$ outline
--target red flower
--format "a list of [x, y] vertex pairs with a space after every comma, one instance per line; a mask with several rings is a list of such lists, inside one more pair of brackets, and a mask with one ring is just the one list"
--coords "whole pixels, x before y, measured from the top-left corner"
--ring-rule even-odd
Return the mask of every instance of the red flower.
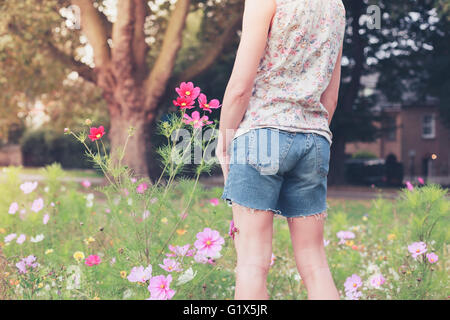
[[102, 126], [98, 127], [100, 128], [91, 127], [90, 129], [90, 133], [88, 136], [91, 140], [92, 141], [98, 140], [98, 139], [102, 138], [105, 133], [104, 127]]
[[209, 103], [205, 94], [200, 94], [198, 99], [200, 106], [200, 108], [211, 113], [213, 111], [210, 109], [215, 109], [220, 108], [220, 104], [219, 100], [215, 99], [211, 100]]
[[88, 266], [92, 266], [97, 265], [101, 263], [101, 258], [99, 256], [95, 255], [91, 255], [85, 259], [85, 264]]
[[191, 109], [195, 107], [193, 106], [195, 102], [192, 98], [188, 97], [178, 97], [176, 101], [174, 99], [173, 101], [174, 105], [180, 107], [180, 109]]
[[180, 97], [188, 97], [194, 100], [199, 96], [201, 89], [198, 87], [193, 88], [195, 87], [194, 86], [192, 82], [185, 83], [187, 82], [182, 82], [180, 85], [180, 87], [175, 89], [177, 93], [178, 93]]

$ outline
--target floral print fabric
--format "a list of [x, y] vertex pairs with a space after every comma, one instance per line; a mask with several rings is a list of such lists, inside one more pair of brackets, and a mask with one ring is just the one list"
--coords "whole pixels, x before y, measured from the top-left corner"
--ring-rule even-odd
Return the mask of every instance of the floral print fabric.
[[235, 136], [240, 135], [254, 128], [271, 127], [293, 132], [315, 132], [326, 137], [331, 146], [333, 136], [328, 124], [329, 113], [320, 101], [321, 95], [329, 84], [343, 41], [345, 30], [345, 9], [341, 0], [276, 0], [277, 7], [268, 36], [265, 54], [261, 60], [255, 79], [251, 96], [247, 110]]

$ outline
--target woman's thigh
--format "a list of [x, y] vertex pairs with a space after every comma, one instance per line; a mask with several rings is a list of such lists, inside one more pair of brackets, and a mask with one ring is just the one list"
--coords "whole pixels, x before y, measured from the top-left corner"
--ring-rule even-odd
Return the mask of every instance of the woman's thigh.
[[252, 209], [233, 203], [233, 218], [235, 226], [238, 230], [235, 235], [235, 244], [237, 255], [238, 265], [252, 265], [264, 267], [268, 267], [270, 264], [272, 252], [273, 223], [274, 213], [270, 211]]

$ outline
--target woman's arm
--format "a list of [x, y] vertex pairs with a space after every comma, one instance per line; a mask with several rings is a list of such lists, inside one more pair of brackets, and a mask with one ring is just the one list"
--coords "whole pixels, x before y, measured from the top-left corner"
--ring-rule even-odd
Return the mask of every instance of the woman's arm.
[[218, 144], [216, 150], [216, 154], [221, 164], [225, 179], [228, 173], [228, 165], [229, 161], [228, 148], [237, 128], [242, 120], [248, 105], [252, 92], [254, 82], [258, 67], [265, 50], [271, 21], [276, 9], [276, 5], [275, 0], [245, 0], [242, 33], [231, 77], [226, 88], [222, 105], [220, 120]]
[[329, 114], [328, 125], [330, 125], [333, 116], [337, 105], [338, 100], [340, 83], [341, 77], [341, 63], [343, 47], [342, 45], [335, 66], [330, 82], [328, 86], [321, 96], [321, 102], [327, 110]]

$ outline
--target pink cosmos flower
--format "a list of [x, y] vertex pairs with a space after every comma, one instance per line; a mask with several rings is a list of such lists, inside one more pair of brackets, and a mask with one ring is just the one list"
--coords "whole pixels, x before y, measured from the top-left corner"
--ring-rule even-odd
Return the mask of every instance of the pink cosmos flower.
[[427, 247], [425, 243], [423, 242], [415, 242], [408, 246], [408, 251], [413, 255], [411, 256], [415, 259], [420, 255], [421, 255], [427, 251]]
[[125, 188], [121, 190], [124, 192], [125, 196], [128, 196], [129, 195], [129, 191]]
[[136, 189], [136, 192], [140, 194], [142, 194], [148, 189], [148, 185], [146, 183], [142, 183], [138, 185]]
[[39, 264], [34, 261], [36, 261], [36, 257], [32, 255], [28, 256], [29, 257], [24, 258], [16, 264], [16, 266], [19, 270], [19, 273], [23, 273], [23, 274], [27, 272], [27, 267], [33, 268], [33, 269], [39, 266]]
[[26, 235], [25, 234], [21, 234], [17, 239], [16, 241], [18, 244], [22, 244], [24, 243], [26, 239]]
[[193, 100], [197, 99], [201, 91], [202, 90], [198, 87], [195, 87], [194, 89], [194, 84], [191, 82], [185, 83], [187, 82], [182, 82], [180, 85], [180, 87], [175, 89], [175, 90], [181, 98], [182, 97], [188, 97], [192, 99]]
[[27, 270], [25, 262], [22, 260], [17, 263], [16, 264], [17, 269], [18, 267], [19, 273], [20, 275], [20, 273], [24, 274], [28, 271]]
[[90, 255], [86, 258], [85, 263], [88, 266], [92, 266], [97, 265], [101, 263], [101, 258], [99, 256], [95, 255]]
[[150, 215], [150, 211], [146, 210], [145, 210], [142, 216], [142, 217], [143, 220], [147, 219]]
[[206, 255], [202, 252], [197, 251], [197, 252], [194, 257], [194, 260], [198, 263], [204, 264], [208, 263], [209, 259]]
[[384, 284], [386, 279], [380, 274], [376, 274], [371, 277], [370, 280], [369, 279], [371, 285], [375, 288], [380, 288], [382, 284]]
[[38, 182], [36, 181], [34, 182], [26, 182], [20, 185], [20, 189], [22, 190], [24, 194], [28, 194], [34, 191], [36, 188], [38, 184]]
[[18, 211], [19, 207], [18, 203], [16, 202], [12, 202], [14, 203], [10, 203], [12, 204], [10, 205], [8, 213], [13, 215], [14, 214]]
[[193, 111], [195, 112], [192, 112], [191, 116], [184, 114], [184, 117], [183, 122], [186, 124], [192, 124], [194, 128], [200, 128], [206, 125], [214, 123], [212, 121], [208, 121], [208, 116], [206, 116], [200, 117], [200, 113], [197, 111]]
[[19, 212], [19, 217], [21, 220], [25, 220], [26, 215], [26, 211], [25, 209], [21, 209]]
[[172, 276], [170, 274], [166, 277], [162, 275], [158, 276], [155, 276], [150, 279], [150, 283], [148, 287], [149, 293], [150, 291], [150, 296], [149, 300], [168, 300], [172, 298], [174, 296], [175, 292], [174, 290], [170, 289], [170, 284], [172, 280]]
[[353, 239], [355, 238], [355, 234], [353, 232], [349, 231], [340, 231], [336, 234], [339, 239], [340, 239], [339, 244], [341, 244], [345, 243], [345, 240], [349, 239]]
[[426, 254], [426, 256], [429, 262], [433, 264], [437, 262], [438, 262], [438, 256], [433, 252], [431, 253]]
[[424, 185], [425, 183], [424, 179], [420, 177], [417, 178], [420, 184]]
[[41, 198], [37, 198], [39, 199], [34, 200], [31, 207], [31, 210], [37, 213], [38, 212], [43, 209], [44, 205], [44, 200]]
[[170, 257], [181, 256], [179, 257], [188, 256], [192, 256], [194, 252], [194, 250], [193, 249], [189, 250], [190, 244], [187, 244], [183, 246], [176, 246], [170, 245], [168, 246], [171, 253], [167, 254], [166, 255], [166, 256]]
[[358, 299], [362, 296], [362, 292], [358, 291], [346, 291], [346, 297], [350, 300], [360, 300]]
[[11, 234], [10, 234], [6, 236], [5, 235], [4, 241], [5, 243], [9, 243], [10, 242], [16, 238], [17, 234], [13, 233]]
[[45, 226], [48, 222], [50, 218], [49, 214], [45, 214], [43, 217], [43, 223]]
[[408, 190], [412, 191], [414, 188], [410, 181], [406, 181], [406, 186]]
[[210, 228], [204, 228], [203, 232], [199, 232], [196, 236], [198, 240], [195, 241], [194, 245], [198, 250], [206, 255], [206, 256], [211, 257], [215, 256], [222, 248], [222, 244], [224, 244], [224, 239], [221, 237], [219, 232], [215, 230], [211, 230]]
[[181, 212], [180, 215], [181, 219], [183, 220], [187, 218], [188, 214], [187, 212]]
[[180, 107], [180, 109], [190, 109], [194, 108], [195, 101], [189, 97], [178, 97], [177, 100], [173, 100], [173, 104], [176, 106]]
[[356, 274], [353, 274], [353, 275], [347, 278], [344, 284], [345, 290], [348, 291], [355, 291], [360, 287], [362, 286], [362, 282], [360, 277]]
[[272, 253], [270, 266], [272, 266], [274, 263], [276, 259], [276, 256]]
[[133, 267], [130, 273], [127, 278], [130, 282], [139, 282], [144, 283], [149, 280], [150, 280], [152, 271], [152, 266], [150, 265], [146, 268], [142, 267], [144, 266], [137, 267]]
[[163, 263], [165, 264], [159, 264], [160, 267], [165, 270], [169, 272], [177, 271], [178, 272], [182, 271], [182, 269], [180, 265], [180, 263], [173, 259], [167, 258], [163, 260]]
[[228, 234], [234, 241], [235, 237], [235, 233], [239, 230], [235, 227], [234, 223], [234, 220], [231, 220]]
[[215, 198], [210, 199], [209, 201], [213, 206], [217, 206], [219, 203], [219, 199]]
[[205, 111], [210, 112], [211, 114], [212, 110], [210, 109], [216, 109], [220, 108], [220, 104], [219, 100], [215, 99], [212, 100], [208, 103], [206, 95], [202, 94], [200, 94], [198, 99], [199, 103], [199, 107]]
[[88, 180], [83, 180], [81, 183], [83, 187], [88, 188], [91, 186], [91, 182]]
[[137, 181], [137, 179], [133, 177], [131, 178], [130, 179], [130, 180], [132, 183], [136, 183]]

